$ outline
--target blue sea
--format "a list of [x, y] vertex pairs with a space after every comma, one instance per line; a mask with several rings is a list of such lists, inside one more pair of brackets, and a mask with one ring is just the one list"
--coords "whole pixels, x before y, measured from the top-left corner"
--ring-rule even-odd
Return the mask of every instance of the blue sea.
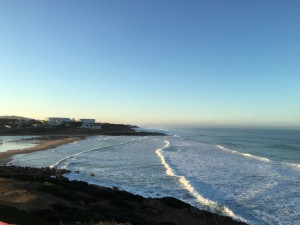
[[163, 131], [169, 136], [151, 136], [143, 137], [121, 136], [93, 136], [81, 141], [61, 146], [50, 150], [14, 156], [13, 164], [25, 166], [43, 167], [48, 166], [68, 169], [72, 171], [67, 177], [109, 187], [115, 187], [148, 197], [154, 197], [173, 196], [191, 204], [196, 207], [226, 215], [253, 225], [293, 225], [300, 224], [300, 130], [205, 128], [174, 128]]

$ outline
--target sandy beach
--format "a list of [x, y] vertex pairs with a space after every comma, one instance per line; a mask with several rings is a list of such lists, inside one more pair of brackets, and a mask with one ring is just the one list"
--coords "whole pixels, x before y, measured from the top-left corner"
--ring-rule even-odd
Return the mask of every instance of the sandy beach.
[[10, 161], [12, 156], [18, 154], [23, 154], [28, 153], [45, 150], [58, 147], [59, 146], [81, 140], [85, 137], [83, 136], [43, 136], [38, 142], [36, 146], [28, 148], [23, 149], [9, 150], [10, 151], [0, 153], [0, 164], [4, 164], [9, 162]]

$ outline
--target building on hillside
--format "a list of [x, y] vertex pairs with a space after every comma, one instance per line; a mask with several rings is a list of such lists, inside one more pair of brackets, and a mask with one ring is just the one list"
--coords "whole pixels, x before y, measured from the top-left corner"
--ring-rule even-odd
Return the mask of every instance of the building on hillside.
[[49, 124], [49, 125], [53, 126], [57, 126], [67, 122], [70, 122], [73, 121], [69, 118], [52, 117], [51, 117], [47, 118], [47, 120]]
[[84, 124], [94, 124], [96, 122], [95, 119], [80, 119], [79, 121], [83, 123]]
[[101, 127], [102, 126], [98, 125], [95, 124], [89, 127], [91, 129], [101, 129]]
[[81, 119], [78, 121], [82, 122], [81, 128], [96, 129], [101, 129], [101, 126], [100, 126], [96, 124], [96, 120], [94, 119]]

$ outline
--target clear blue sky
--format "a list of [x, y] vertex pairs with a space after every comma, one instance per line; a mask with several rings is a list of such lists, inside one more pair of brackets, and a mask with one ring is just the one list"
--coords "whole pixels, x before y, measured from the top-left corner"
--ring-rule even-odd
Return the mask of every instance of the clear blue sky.
[[180, 1], [176, 0], [92, 0], [88, 1], [62, 0], [41, 1], [37, 0], [1, 0], [0, 8], [0, 115], [20, 115], [37, 118], [52, 116], [96, 118], [100, 122], [145, 123], [176, 123], [250, 125], [260, 124], [269, 125], [300, 126], [300, 1], [256, 0], [249, 1], [239, 0]]

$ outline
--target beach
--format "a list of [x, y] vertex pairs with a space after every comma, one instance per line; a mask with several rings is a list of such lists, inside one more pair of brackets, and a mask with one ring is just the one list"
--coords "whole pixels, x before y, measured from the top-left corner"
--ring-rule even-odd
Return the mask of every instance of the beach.
[[[0, 221], [4, 221], [10, 223], [26, 225], [69, 224], [97, 224], [89, 221], [115, 221], [111, 224], [126, 224], [131, 225], [135, 224], [139, 225], [153, 224], [192, 225], [200, 223], [210, 225], [221, 224], [245, 225], [245, 223], [235, 221], [231, 218], [195, 208], [190, 205], [175, 198], [170, 197], [158, 198], [147, 198], [127, 192], [116, 187], [110, 188], [96, 185], [92, 185], [81, 181], [71, 181], [65, 176], [72, 171], [60, 170], [53, 168], [37, 168], [18, 166], [0, 166]], [[21, 141], [37, 141], [36, 146], [24, 149], [10, 150], [6, 152], [0, 153], [1, 163], [8, 163], [14, 155], [34, 153], [40, 151], [51, 149], [85, 139], [85, 136], [44, 136], [18, 140]]]
[[[47, 150], [16, 155], [8, 165], [18, 166], [25, 170], [29, 180], [32, 174], [23, 167], [63, 169], [70, 172], [60, 175], [73, 182], [84, 182], [98, 187], [125, 191], [142, 197], [146, 199], [173, 197], [188, 204], [194, 208], [216, 214], [230, 217], [234, 220], [253, 225], [285, 224], [289, 225], [298, 224], [299, 213], [299, 199], [296, 195], [299, 191], [299, 155], [295, 154], [299, 149], [299, 132], [291, 130], [262, 130], [230, 129], [199, 129], [191, 128], [165, 131], [167, 135], [161, 136], [128, 136], [124, 135], [114, 136], [103, 135], [89, 136], [79, 141], [66, 144]], [[18, 189], [14, 191], [21, 197], [25, 196]], [[134, 207], [133, 213], [144, 214]], [[168, 220], [174, 224], [186, 224], [181, 222]], [[61, 139], [67, 139], [74, 136], [66, 135]], [[34, 207], [36, 200], [34, 204], [28, 203], [27, 207]], [[166, 213], [169, 209], [163, 208], [161, 213]], [[123, 203], [119, 203], [126, 208], [131, 207]], [[40, 172], [48, 174], [47, 170], [43, 169]], [[8, 178], [15, 179], [15, 173]], [[133, 222], [128, 219], [122, 222]], [[3, 185], [10, 181], [2, 181]], [[12, 188], [6, 187], [8, 192]], [[113, 204], [120, 204], [112, 200]], [[4, 168], [10, 171], [9, 166]], [[4, 193], [5, 197], [10, 195]]]
[[58, 147], [59, 146], [82, 140], [85, 136], [41, 136], [43, 137], [39, 137], [37, 141], [37, 145], [33, 147], [22, 149], [8, 150], [10, 151], [2, 152], [0, 154], [0, 164], [4, 164], [9, 162], [14, 155], [21, 154], [31, 153], [33, 152], [45, 150]]
[[[7, 151], [1, 152], [0, 150], [0, 164], [5, 164], [12, 160], [12, 156], [20, 154], [24, 154], [55, 148], [59, 146], [82, 140], [88, 137], [100, 135], [109, 136], [164, 136], [164, 133], [156, 132], [138, 131], [132, 128], [135, 126], [120, 124], [113, 124], [105, 123], [101, 125], [101, 129], [85, 129], [65, 127], [49, 127], [31, 128], [9, 129], [0, 129], [0, 136], [8, 136], [15, 137], [13, 136], [25, 137], [14, 142], [28, 141], [35, 142], [36, 145], [32, 147], [11, 149]], [[29, 136], [31, 138], [25, 138]]]
[[[299, 190], [299, 146], [299, 132], [291, 130], [258, 130], [236, 129], [193, 129], [183, 129], [165, 131], [167, 135], [163, 136], [91, 136], [77, 143], [72, 143], [49, 150], [17, 155], [10, 164], [14, 165], [40, 168], [46, 166], [59, 169], [66, 169], [72, 172], [63, 175], [71, 180], [78, 180], [109, 188], [117, 187], [122, 190], [148, 198], [160, 198], [171, 196], [181, 200], [197, 208], [228, 216], [254, 225], [285, 224], [289, 225], [298, 224], [299, 214], [299, 199], [297, 194]], [[285, 215], [286, 211], [291, 212]]]

